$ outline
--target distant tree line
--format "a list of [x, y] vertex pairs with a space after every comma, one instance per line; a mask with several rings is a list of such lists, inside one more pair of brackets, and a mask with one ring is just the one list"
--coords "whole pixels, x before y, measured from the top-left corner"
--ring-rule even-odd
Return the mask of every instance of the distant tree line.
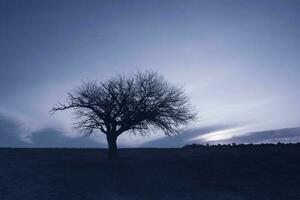
[[295, 143], [287, 143], [280, 142], [276, 143], [261, 143], [255, 144], [251, 143], [247, 144], [238, 144], [234, 143], [226, 144], [208, 144], [210, 143], [204, 144], [194, 144], [196, 143], [186, 145], [181, 148], [187, 149], [200, 148], [198, 149], [216, 148], [243, 148], [260, 147], [270, 147], [292, 146], [296, 146], [300, 147], [300, 143], [299, 142]]

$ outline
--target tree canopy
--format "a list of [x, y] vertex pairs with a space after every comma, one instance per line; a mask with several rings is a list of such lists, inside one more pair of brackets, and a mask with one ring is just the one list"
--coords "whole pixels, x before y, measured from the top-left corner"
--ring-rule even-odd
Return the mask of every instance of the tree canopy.
[[102, 82], [92, 81], [85, 82], [73, 91], [68, 93], [67, 99], [65, 103], [61, 103], [53, 107], [51, 111], [53, 113], [57, 111], [69, 110], [73, 110], [78, 121], [75, 122], [75, 127], [80, 129], [89, 135], [98, 130], [105, 134], [108, 139], [116, 140], [119, 135], [127, 131], [137, 134], [145, 135], [149, 133], [149, 129], [155, 130], [159, 129], [169, 136], [177, 133], [185, 125], [196, 117], [196, 113], [191, 106], [183, 88], [173, 85], [168, 82], [161, 76], [154, 72], [139, 72], [130, 77], [118, 76], [107, 81]]

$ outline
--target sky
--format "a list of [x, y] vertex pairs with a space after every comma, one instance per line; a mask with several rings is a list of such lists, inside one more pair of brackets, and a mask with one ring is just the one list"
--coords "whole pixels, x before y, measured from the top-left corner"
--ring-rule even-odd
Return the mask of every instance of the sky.
[[[61, 113], [50, 116], [49, 111], [54, 104], [65, 101], [66, 93], [86, 80], [104, 81], [118, 74], [130, 75], [138, 70], [149, 70], [156, 71], [172, 83], [184, 86], [193, 104], [199, 113], [197, 121], [185, 128], [194, 134], [194, 141], [204, 142], [223, 141], [247, 135], [253, 132], [289, 128], [300, 127], [300, 114], [299, 110], [300, 94], [299, 86], [300, 82], [300, 2], [296, 0], [277, 1], [273, 0], [246, 1], [246, 0], [209, 1], [155, 0], [89, 1], [65, 0], [58, 1], [18, 0], [0, 0], [0, 132], [1, 146], [23, 146], [34, 143], [39, 146], [58, 145], [56, 137], [64, 138], [67, 142], [58, 144], [85, 146], [106, 144], [100, 134], [84, 140], [77, 131], [72, 128], [72, 113]], [[120, 139], [121, 145], [139, 146], [162, 138], [162, 134], [153, 134], [148, 138], [125, 135]], [[268, 141], [272, 140], [272, 134], [267, 136]], [[293, 141], [300, 141], [297, 137], [293, 137]], [[242, 142], [247, 142], [247, 137]]]

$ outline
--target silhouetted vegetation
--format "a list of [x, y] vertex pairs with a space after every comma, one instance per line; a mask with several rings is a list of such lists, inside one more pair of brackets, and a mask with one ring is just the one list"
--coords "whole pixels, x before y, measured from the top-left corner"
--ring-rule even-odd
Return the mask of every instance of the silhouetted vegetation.
[[234, 143], [228, 144], [213, 144], [211, 145], [208, 143], [204, 145], [205, 144], [199, 144], [193, 143], [195, 144], [189, 144], [182, 147], [182, 148], [187, 149], [197, 148], [198, 149], [222, 149], [227, 148], [231, 149], [233, 148], [237, 149], [248, 148], [261, 148], [272, 147], [270, 148], [277, 147], [289, 147], [293, 146], [296, 147], [300, 147], [300, 143], [283, 143], [280, 142], [276, 143], [263, 143], [255, 144], [251, 143], [247, 144], [238, 144]]
[[82, 130], [88, 135], [96, 131], [102, 132], [106, 135], [109, 149], [109, 158], [114, 159], [118, 157], [117, 150], [117, 137], [123, 133], [129, 131], [135, 134], [146, 135], [151, 128], [155, 132], [159, 129], [163, 131], [168, 136], [176, 133], [186, 124], [195, 118], [196, 114], [191, 107], [183, 89], [179, 87], [169, 84], [164, 78], [153, 72], [136, 73], [133, 77], [126, 78], [121, 76], [106, 81], [98, 83], [94, 81], [85, 82], [73, 92], [68, 93], [67, 103], [54, 106], [51, 112], [62, 111], [70, 109], [74, 111], [77, 118], [76, 127]]

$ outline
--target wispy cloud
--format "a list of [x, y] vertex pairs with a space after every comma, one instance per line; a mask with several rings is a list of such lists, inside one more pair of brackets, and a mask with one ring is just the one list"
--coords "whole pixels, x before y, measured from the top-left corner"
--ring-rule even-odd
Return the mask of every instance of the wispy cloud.
[[237, 127], [235, 128], [229, 128], [227, 129], [210, 132], [203, 135], [201, 135], [191, 139], [190, 141], [205, 141], [203, 142], [215, 141], [229, 139], [235, 136], [239, 135], [239, 136], [243, 134], [243, 131], [247, 130], [246, 127]]

